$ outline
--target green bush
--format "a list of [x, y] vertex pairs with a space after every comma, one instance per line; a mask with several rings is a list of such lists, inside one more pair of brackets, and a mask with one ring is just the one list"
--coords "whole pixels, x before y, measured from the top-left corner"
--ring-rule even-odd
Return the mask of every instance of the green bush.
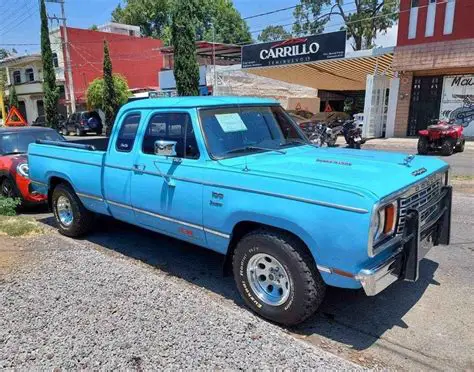
[[0, 215], [9, 216], [15, 216], [16, 214], [16, 210], [17, 206], [21, 203], [20, 199], [16, 198], [7, 198], [0, 196]]

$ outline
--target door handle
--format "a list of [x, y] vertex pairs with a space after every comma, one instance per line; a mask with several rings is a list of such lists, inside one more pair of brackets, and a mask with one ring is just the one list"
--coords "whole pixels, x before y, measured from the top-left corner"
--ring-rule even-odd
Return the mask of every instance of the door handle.
[[146, 167], [144, 164], [134, 164], [133, 167], [134, 170], [137, 171], [144, 171]]

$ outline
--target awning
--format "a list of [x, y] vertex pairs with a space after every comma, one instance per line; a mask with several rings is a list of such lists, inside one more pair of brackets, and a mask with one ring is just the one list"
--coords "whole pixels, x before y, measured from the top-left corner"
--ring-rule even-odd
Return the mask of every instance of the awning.
[[393, 58], [393, 47], [389, 48], [378, 48], [347, 53], [347, 57], [343, 58], [288, 65], [279, 65], [268, 67], [249, 68], [244, 70], [250, 73], [273, 79], [301, 85], [317, 89], [330, 90], [365, 90], [367, 75], [377, 73], [386, 75], [392, 78], [393, 72], [391, 67]]

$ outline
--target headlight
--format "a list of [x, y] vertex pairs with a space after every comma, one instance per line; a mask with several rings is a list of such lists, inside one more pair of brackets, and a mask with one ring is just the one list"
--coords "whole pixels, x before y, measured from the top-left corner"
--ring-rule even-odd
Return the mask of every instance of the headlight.
[[374, 247], [379, 243], [388, 238], [392, 236], [395, 232], [397, 221], [397, 201], [392, 201], [392, 202], [384, 204], [376, 209], [373, 214], [371, 222], [370, 230], [369, 243], [369, 254], [372, 258], [375, 254], [375, 250]]
[[17, 173], [19, 173], [22, 177], [29, 178], [29, 167], [27, 163], [20, 163], [17, 167]]

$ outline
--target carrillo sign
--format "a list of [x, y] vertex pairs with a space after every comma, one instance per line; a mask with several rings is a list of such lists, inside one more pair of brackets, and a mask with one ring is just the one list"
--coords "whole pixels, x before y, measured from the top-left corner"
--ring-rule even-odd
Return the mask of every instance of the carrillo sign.
[[345, 30], [331, 33], [314, 35], [273, 42], [254, 44], [242, 47], [242, 68], [248, 68], [261, 67], [302, 63], [328, 59], [341, 58], [345, 57], [345, 49], [346, 35]]

